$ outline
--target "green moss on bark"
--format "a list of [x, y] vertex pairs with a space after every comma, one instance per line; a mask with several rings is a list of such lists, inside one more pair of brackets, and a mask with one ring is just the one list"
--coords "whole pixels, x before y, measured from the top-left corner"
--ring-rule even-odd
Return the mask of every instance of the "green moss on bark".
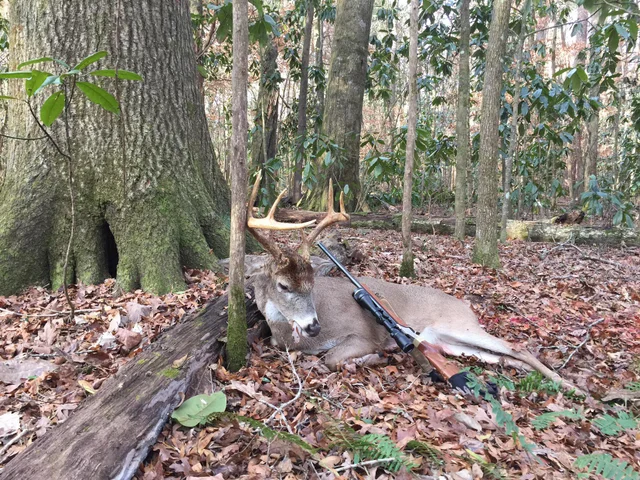
[[408, 278], [414, 278], [415, 276], [414, 262], [413, 255], [403, 255], [403, 257], [400, 268], [400, 276]]
[[227, 346], [226, 347], [228, 368], [232, 371], [237, 371], [246, 365], [247, 345], [246, 305], [244, 291], [240, 288], [236, 287], [229, 292], [228, 319]]

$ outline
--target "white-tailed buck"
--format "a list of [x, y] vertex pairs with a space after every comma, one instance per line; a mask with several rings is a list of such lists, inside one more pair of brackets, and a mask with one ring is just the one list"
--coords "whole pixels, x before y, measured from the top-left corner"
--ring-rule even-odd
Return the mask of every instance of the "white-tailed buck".
[[[327, 352], [324, 361], [333, 370], [346, 360], [364, 358], [396, 345], [386, 330], [376, 322], [370, 314], [362, 309], [352, 297], [353, 286], [346, 278], [316, 277], [309, 259], [311, 246], [321, 232], [332, 224], [350, 219], [344, 210], [343, 195], [340, 196], [340, 213], [335, 212], [333, 206], [333, 190], [330, 182], [327, 214], [295, 250], [280, 247], [260, 230], [294, 230], [313, 225], [315, 221], [298, 224], [281, 223], [274, 219], [275, 210], [284, 192], [278, 198], [265, 218], [253, 218], [252, 208], [257, 195], [260, 180], [258, 176], [249, 202], [247, 228], [271, 256], [253, 278], [257, 306], [265, 317], [272, 332], [272, 343], [282, 348], [289, 348], [311, 354]], [[471, 308], [462, 301], [439, 290], [427, 287], [389, 283], [375, 278], [359, 277], [359, 281], [389, 303], [397, 315], [416, 331], [420, 332], [420, 337], [438, 348], [442, 354], [475, 356], [488, 363], [502, 363], [523, 368], [530, 367], [569, 389], [578, 389], [544, 365], [529, 352], [491, 335], [483, 330]]]

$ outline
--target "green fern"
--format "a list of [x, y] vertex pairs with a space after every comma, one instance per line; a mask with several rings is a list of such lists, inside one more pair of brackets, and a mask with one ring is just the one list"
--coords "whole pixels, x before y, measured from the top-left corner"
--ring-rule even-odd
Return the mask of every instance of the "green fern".
[[573, 465], [578, 468], [586, 468], [588, 473], [602, 475], [605, 479], [616, 480], [640, 480], [640, 474], [633, 469], [627, 462], [612, 458], [610, 454], [600, 452], [592, 454], [584, 455], [577, 458]]
[[[496, 419], [496, 423], [505, 430], [506, 434], [512, 437], [514, 441], [518, 441], [526, 452], [531, 453], [535, 447], [535, 444], [529, 443], [526, 438], [522, 435], [511, 414], [504, 410], [499, 402], [492, 396], [485, 393], [484, 398], [491, 406]], [[467, 386], [477, 398], [481, 397], [480, 392], [486, 388], [474, 373], [468, 370], [468, 379]]]
[[640, 381], [636, 381], [638, 382], [632, 382], [626, 385], [625, 388], [627, 390], [634, 391], [632, 392], [640, 391]]
[[506, 480], [507, 478], [501, 468], [497, 465], [493, 463], [487, 461], [481, 456], [475, 453], [468, 449], [466, 449], [466, 452], [469, 457], [479, 465], [483, 473], [483, 478], [486, 478], [490, 480]]
[[636, 418], [628, 412], [623, 411], [618, 413], [617, 418], [607, 414], [605, 414], [593, 420], [592, 424], [598, 428], [602, 434], [609, 436], [613, 436], [617, 435], [621, 432], [635, 428], [638, 423]]
[[527, 393], [536, 392], [545, 392], [551, 395], [559, 393], [561, 391], [561, 387], [560, 383], [551, 381], [538, 372], [536, 371], [530, 373], [524, 378], [517, 383], [517, 390]]
[[552, 412], [548, 412], [540, 415], [533, 419], [531, 423], [536, 430], [540, 430], [548, 428], [557, 418], [564, 417], [575, 420], [584, 418], [582, 414], [573, 410], [561, 410], [563, 411]]
[[308, 452], [313, 454], [318, 451], [297, 435], [285, 432], [275, 430], [258, 420], [248, 417], [236, 414], [232, 412], [222, 412], [211, 415], [208, 418], [207, 424], [235, 420], [246, 423], [255, 429], [259, 431], [262, 436], [269, 440], [272, 440], [277, 438], [296, 445]]
[[442, 459], [442, 452], [437, 448], [426, 442], [416, 440], [412, 440], [407, 443], [406, 450], [413, 452], [424, 457], [428, 459], [431, 465], [440, 465], [444, 463]]
[[330, 440], [334, 446], [351, 451], [354, 457], [353, 459], [354, 463], [358, 463], [371, 460], [377, 460], [385, 458], [392, 458], [395, 460], [383, 465], [385, 469], [392, 473], [396, 472], [404, 466], [408, 472], [417, 466], [399, 449], [391, 438], [383, 434], [371, 434], [361, 435], [349, 426], [343, 423], [326, 425], [325, 434]]

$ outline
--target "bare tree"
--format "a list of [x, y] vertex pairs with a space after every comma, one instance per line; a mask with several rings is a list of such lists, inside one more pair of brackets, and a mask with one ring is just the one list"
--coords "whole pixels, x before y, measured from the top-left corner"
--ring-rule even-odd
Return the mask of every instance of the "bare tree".
[[248, 0], [234, 0], [233, 5], [233, 60], [232, 83], [232, 133], [233, 157], [231, 167], [231, 224], [229, 276], [229, 291], [227, 357], [228, 366], [232, 370], [237, 370], [244, 366], [247, 352], [246, 331], [246, 311], [244, 285], [245, 230], [246, 220], [247, 158], [247, 132], [248, 128], [247, 113], [248, 53]]
[[456, 168], [455, 203], [455, 215], [456, 219], [455, 232], [455, 237], [460, 240], [464, 240], [466, 203], [467, 177], [467, 166], [470, 161], [469, 157], [470, 151], [470, 132], [469, 127], [470, 105], [470, 68], [469, 64], [470, 52], [470, 0], [462, 0], [460, 14], [459, 72], [458, 79], [458, 100], [456, 116], [456, 129], [457, 145]]
[[507, 222], [511, 205], [511, 190], [512, 172], [514, 160], [517, 154], [518, 135], [519, 108], [521, 89], [521, 74], [524, 45], [526, 34], [528, 17], [531, 6], [531, 0], [525, 0], [525, 2], [522, 13], [521, 25], [515, 52], [514, 83], [514, 93], [511, 106], [512, 111], [508, 150], [504, 166], [503, 199], [500, 237], [501, 241], [506, 241], [507, 233]]
[[481, 113], [478, 188], [477, 229], [473, 261], [482, 265], [495, 268], [500, 266], [497, 244], [497, 222], [498, 174], [499, 120], [503, 70], [503, 60], [508, 33], [511, 0], [494, 0], [493, 11], [486, 56], [486, 68], [483, 83], [483, 95]]
[[295, 163], [293, 189], [292, 193], [294, 202], [298, 202], [301, 198], [302, 192], [301, 192], [303, 148], [307, 127], [307, 111], [308, 85], [310, 53], [310, 48], [314, 14], [314, 7], [313, 0], [307, 0], [306, 4], [307, 14], [303, 42], [301, 65], [301, 74], [298, 107], [297, 140], [298, 140], [295, 158]]
[[406, 155], [404, 174], [402, 223], [403, 255], [400, 271], [400, 276], [411, 277], [415, 276], [411, 236], [412, 206], [413, 175], [417, 122], [417, 102], [418, 98], [417, 83], [417, 61], [418, 39], [418, 0], [411, 0], [410, 7], [410, 35], [409, 58], [409, 84]]

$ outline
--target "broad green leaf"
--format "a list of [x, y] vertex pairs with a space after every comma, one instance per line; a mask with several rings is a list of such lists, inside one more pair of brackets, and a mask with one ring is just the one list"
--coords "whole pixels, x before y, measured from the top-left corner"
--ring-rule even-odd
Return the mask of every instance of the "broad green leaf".
[[87, 97], [91, 101], [99, 105], [108, 111], [119, 114], [120, 110], [119, 104], [115, 97], [105, 90], [98, 86], [87, 82], [77, 82], [76, 85]]
[[[130, 71], [119, 69], [117, 72], [117, 78], [125, 80], [134, 80], [141, 81], [143, 80], [142, 76], [136, 73]], [[116, 69], [103, 69], [90, 72], [91, 75], [96, 76], [108, 77], [112, 78], [116, 77]]]
[[19, 64], [16, 68], [21, 69], [27, 66], [32, 65], [38, 63], [54, 61], [55, 60], [51, 57], [43, 57], [35, 59], [29, 60]]
[[86, 57], [79, 63], [73, 68], [77, 70], [81, 70], [94, 63], [107, 56], [108, 52], [104, 51], [100, 51]]
[[193, 427], [206, 421], [208, 417], [214, 413], [224, 412], [226, 408], [226, 395], [222, 392], [216, 392], [210, 395], [203, 394], [192, 397], [188, 399], [178, 408], [172, 413], [171, 418], [186, 427]]
[[64, 92], [60, 91], [52, 94], [43, 104], [40, 111], [40, 118], [43, 124], [48, 127], [57, 119], [63, 110], [65, 105], [65, 96]]
[[29, 71], [13, 71], [11, 72], [4, 72], [0, 73], [0, 79], [23, 78], [27, 79], [31, 77], [33, 72]]
[[581, 67], [577, 67], [576, 69], [576, 73], [577, 73], [580, 79], [583, 83], [587, 83], [589, 82], [589, 78], [585, 70]]
[[47, 77], [41, 85], [35, 90], [33, 94], [35, 95], [42, 91], [46, 86], [51, 85], [60, 85], [61, 83], [60, 76], [56, 75], [52, 75]]
[[44, 82], [50, 75], [49, 73], [37, 70], [33, 70], [32, 75], [25, 83], [25, 89], [28, 97], [32, 97], [37, 90], [41, 87]]

